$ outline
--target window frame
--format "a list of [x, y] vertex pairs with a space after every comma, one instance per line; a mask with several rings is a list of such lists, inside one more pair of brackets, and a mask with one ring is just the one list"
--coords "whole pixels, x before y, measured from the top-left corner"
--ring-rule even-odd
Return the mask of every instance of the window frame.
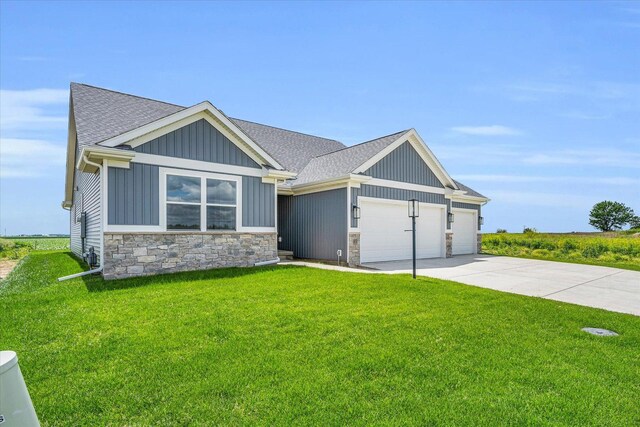
[[[159, 199], [160, 205], [159, 214], [160, 230], [167, 232], [183, 233], [187, 232], [232, 233], [242, 231], [242, 177], [233, 175], [165, 168], [159, 168], [159, 187], [160, 195]], [[201, 187], [200, 202], [179, 202], [167, 200], [167, 182], [168, 176], [199, 178]], [[200, 206], [200, 229], [167, 229], [167, 204], [176, 204]], [[234, 205], [228, 204], [208, 203], [207, 198], [207, 179], [211, 179], [235, 182], [236, 188], [236, 197]], [[211, 230], [207, 229], [207, 206], [214, 206], [233, 207], [236, 209], [235, 214], [235, 230], [223, 229]]]

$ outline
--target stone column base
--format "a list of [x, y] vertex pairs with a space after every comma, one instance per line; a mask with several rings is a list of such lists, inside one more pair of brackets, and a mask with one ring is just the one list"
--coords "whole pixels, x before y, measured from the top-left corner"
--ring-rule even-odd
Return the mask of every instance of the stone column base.
[[478, 233], [477, 236], [477, 252], [478, 254], [482, 253], [482, 234]]
[[446, 238], [446, 258], [450, 258], [453, 256], [452, 251], [452, 241], [453, 233], [451, 232], [446, 232], [445, 236]]
[[360, 265], [360, 232], [348, 233], [348, 266], [353, 267]]
[[175, 272], [230, 267], [251, 267], [257, 262], [274, 260], [277, 256], [277, 233], [247, 233], [243, 232], [199, 233], [104, 233], [104, 267], [103, 274], [105, 279], [115, 279]]

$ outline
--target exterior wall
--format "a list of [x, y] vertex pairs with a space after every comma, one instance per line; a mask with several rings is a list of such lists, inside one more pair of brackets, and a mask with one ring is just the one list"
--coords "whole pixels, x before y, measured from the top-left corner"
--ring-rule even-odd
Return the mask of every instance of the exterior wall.
[[105, 233], [105, 259], [103, 275], [107, 279], [115, 279], [156, 274], [227, 267], [245, 267], [252, 266], [257, 262], [274, 260], [277, 256], [276, 233]]
[[76, 170], [74, 189], [76, 185], [79, 189], [73, 193], [73, 204], [70, 210], [70, 248], [73, 253], [79, 257], [82, 257], [82, 246], [80, 216], [82, 212], [86, 212], [86, 236], [84, 248], [86, 252], [90, 247], [94, 247], [95, 252], [98, 256], [98, 262], [101, 262], [100, 246], [101, 216], [100, 177], [98, 173], [95, 174], [85, 173]]
[[[108, 167], [108, 224], [113, 225], [159, 225], [159, 166], [132, 162], [129, 169]], [[275, 191], [274, 184], [265, 183], [258, 177], [243, 176], [242, 185], [242, 225], [249, 227], [275, 227]]]
[[348, 256], [348, 266], [356, 266], [360, 265], [360, 233], [349, 233], [348, 240], [349, 249]]
[[[443, 194], [439, 194], [409, 190], [376, 186], [362, 184], [360, 188], [351, 188], [351, 204], [358, 204], [358, 196], [397, 200], [402, 200], [406, 201], [414, 198], [424, 203], [443, 204], [447, 204]], [[351, 221], [352, 227], [357, 227], [357, 220], [352, 218]]]
[[260, 168], [258, 164], [208, 122], [202, 119], [134, 148], [137, 152], [211, 162], [241, 166]]
[[243, 209], [242, 216], [242, 222], [243, 226], [268, 227], [274, 227], [276, 223], [275, 212], [276, 195], [274, 185], [275, 184], [263, 183], [261, 178], [257, 177], [253, 177], [243, 176], [242, 185], [242, 205]]
[[[477, 210], [478, 214], [477, 216], [478, 220], [477, 229], [480, 230], [481, 228], [480, 222], [479, 218], [481, 217], [481, 205], [477, 204], [465, 203], [452, 201], [452, 207], [454, 208], [469, 209], [473, 209]], [[454, 220], [455, 222], [455, 217]]]
[[297, 196], [278, 196], [278, 224], [279, 236], [282, 240], [279, 245], [279, 249], [293, 251], [294, 257], [303, 258], [337, 260], [337, 250], [342, 250], [344, 258], [347, 254], [347, 189], [345, 188]]
[[409, 142], [405, 142], [363, 173], [376, 178], [443, 188], [444, 186], [433, 172], [428, 166]]

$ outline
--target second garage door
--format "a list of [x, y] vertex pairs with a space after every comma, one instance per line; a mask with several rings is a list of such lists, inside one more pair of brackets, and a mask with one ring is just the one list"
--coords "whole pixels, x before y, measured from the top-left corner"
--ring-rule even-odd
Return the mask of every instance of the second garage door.
[[471, 254], [475, 253], [476, 241], [476, 213], [471, 211], [454, 210], [454, 221], [452, 225], [452, 230], [453, 234], [452, 241], [452, 251], [453, 255]]
[[[361, 197], [360, 202], [361, 211], [360, 228], [360, 254], [362, 263], [370, 262], [412, 259], [412, 232], [404, 230], [411, 230], [411, 220], [408, 216], [407, 201], [377, 200], [365, 200]], [[444, 219], [444, 209], [425, 204], [420, 204], [420, 216], [416, 218], [417, 242], [417, 258], [423, 258], [443, 257]]]

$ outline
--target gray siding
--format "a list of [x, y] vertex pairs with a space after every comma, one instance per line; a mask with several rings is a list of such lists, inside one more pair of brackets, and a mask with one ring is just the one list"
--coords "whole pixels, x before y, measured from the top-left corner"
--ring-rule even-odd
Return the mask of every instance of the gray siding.
[[[108, 168], [108, 223], [112, 225], [159, 225], [159, 166], [136, 163], [131, 162], [130, 169], [114, 168]], [[243, 176], [242, 185], [242, 225], [250, 227], [275, 227], [275, 194], [274, 185], [262, 183], [261, 178]]]
[[261, 168], [258, 164], [208, 122], [203, 119], [166, 134], [134, 148], [135, 151], [150, 154], [227, 164], [250, 167]]
[[420, 156], [409, 142], [405, 142], [366, 171], [363, 174], [377, 178], [396, 181], [405, 182], [443, 188], [444, 186]]
[[[360, 188], [352, 188], [351, 201], [352, 204], [358, 204], [358, 196], [405, 201], [412, 199], [416, 199], [422, 203], [447, 204], [443, 194], [439, 194], [409, 190], [385, 187], [375, 186], [362, 184]], [[357, 227], [357, 220], [351, 218], [352, 227]]]
[[274, 184], [262, 183], [262, 179], [258, 177], [253, 177], [243, 176], [242, 183], [242, 222], [243, 226], [264, 227], [275, 227], [275, 203], [276, 198]]
[[85, 251], [93, 246], [100, 262], [101, 258], [100, 249], [101, 217], [100, 182], [100, 178], [98, 174], [83, 173], [77, 170], [75, 172], [75, 186], [79, 189], [73, 193], [73, 202], [70, 212], [70, 247], [72, 252], [80, 258], [82, 255], [82, 240], [80, 236], [80, 222], [75, 219], [80, 217], [81, 212], [86, 212], [87, 218], [85, 246]]
[[135, 163], [130, 163], [130, 169], [114, 168], [108, 168], [108, 223], [114, 225], [159, 225], [159, 170], [158, 166]]
[[278, 249], [293, 251], [295, 257], [333, 260], [337, 259], [336, 253], [338, 249], [342, 250], [343, 259], [346, 259], [347, 252], [347, 188], [296, 196], [278, 196], [278, 223], [279, 235], [282, 239]]
[[[481, 205], [468, 203], [456, 202], [455, 201], [451, 203], [453, 208], [474, 209], [478, 211], [478, 220], [477, 229], [480, 231], [481, 227], [479, 219], [481, 216]], [[455, 217], [454, 220], [455, 222]]]

